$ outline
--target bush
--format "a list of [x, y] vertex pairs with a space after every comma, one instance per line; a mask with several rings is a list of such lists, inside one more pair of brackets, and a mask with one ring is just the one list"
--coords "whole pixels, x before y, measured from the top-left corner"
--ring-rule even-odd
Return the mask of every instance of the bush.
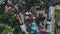
[[10, 27], [4, 24], [1, 24], [0, 22], [0, 34], [7, 34], [12, 30], [9, 28]]
[[[8, 27], [11, 27], [15, 29], [18, 29], [18, 32], [20, 32], [19, 25], [15, 18], [15, 17], [7, 15], [8, 14], [0, 14], [0, 19], [3, 21], [0, 21], [0, 23], [7, 25], [9, 25], [7, 26], [3, 26], [6, 28], [2, 29], [4, 28], [1, 28], [2, 30], [1, 34], [7, 34], [10, 30], [11, 29], [7, 27], [10, 26]], [[2, 27], [2, 26], [1, 25], [1, 27]], [[16, 31], [17, 30], [15, 30], [15, 31]]]

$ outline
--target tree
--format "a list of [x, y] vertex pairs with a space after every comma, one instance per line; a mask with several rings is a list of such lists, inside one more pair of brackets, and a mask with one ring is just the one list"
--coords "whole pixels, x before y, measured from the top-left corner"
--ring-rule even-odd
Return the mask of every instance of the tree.
[[[7, 15], [8, 14], [0, 14], [0, 20], [3, 20], [1, 21], [0, 22], [0, 23], [5, 24], [9, 26], [10, 26], [11, 30], [12, 28], [17, 29], [19, 30], [17, 31], [20, 31], [20, 27], [18, 26], [20, 26], [16, 20], [15, 17]], [[9, 28], [6, 28], [7, 32], [8, 30], [7, 29]], [[16, 31], [15, 29], [14, 33]], [[17, 33], [19, 34], [19, 32]]]
[[30, 11], [31, 7], [35, 6], [33, 7], [38, 6], [42, 6], [39, 8], [44, 8], [45, 7], [45, 3], [39, 0], [25, 0], [26, 4], [25, 7], [28, 11], [29, 9]]

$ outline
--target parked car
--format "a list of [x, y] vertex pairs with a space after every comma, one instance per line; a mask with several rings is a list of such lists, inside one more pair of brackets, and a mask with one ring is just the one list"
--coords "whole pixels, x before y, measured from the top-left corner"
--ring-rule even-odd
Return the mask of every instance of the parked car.
[[47, 21], [51, 21], [51, 17], [48, 13], [47, 17]]
[[49, 6], [47, 5], [46, 4], [45, 13], [48, 14]]
[[40, 26], [40, 29], [44, 29], [45, 27], [42, 23]]
[[50, 6], [49, 8], [48, 6], [47, 13], [47, 20], [50, 21], [51, 21], [52, 17], [54, 17], [54, 7]]
[[47, 22], [46, 24], [47, 30], [47, 34], [51, 34], [52, 30], [52, 22]]
[[50, 21], [51, 21], [51, 13], [50, 9], [48, 9], [47, 20]]
[[23, 33], [27, 33], [25, 24], [20, 24], [20, 28]]
[[31, 16], [31, 12], [27, 12], [29, 11], [25, 12], [24, 19], [25, 22], [30, 22]]
[[47, 34], [51, 34], [51, 32], [47, 32]]
[[54, 17], [54, 8], [55, 7], [51, 6], [50, 5], [49, 10], [51, 17]]
[[38, 32], [38, 27], [35, 22], [32, 22], [31, 25], [31, 34], [38, 34], [39, 30]]

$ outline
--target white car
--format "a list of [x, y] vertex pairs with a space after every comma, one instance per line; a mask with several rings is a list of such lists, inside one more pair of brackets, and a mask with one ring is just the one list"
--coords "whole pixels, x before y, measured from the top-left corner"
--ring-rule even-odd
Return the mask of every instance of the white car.
[[26, 32], [26, 26], [24, 25], [20, 25], [20, 27], [22, 31], [22, 32]]
[[32, 12], [28, 11], [24, 13], [26, 14], [24, 15], [27, 15], [32, 14], [30, 13]]
[[48, 10], [47, 19], [49, 21], [51, 21], [52, 17], [54, 17], [54, 7], [50, 6]]
[[52, 22], [48, 22], [46, 23], [47, 25], [47, 32], [52, 32]]
[[51, 17], [54, 17], [54, 7], [52, 6], [48, 8], [50, 9], [49, 10]]

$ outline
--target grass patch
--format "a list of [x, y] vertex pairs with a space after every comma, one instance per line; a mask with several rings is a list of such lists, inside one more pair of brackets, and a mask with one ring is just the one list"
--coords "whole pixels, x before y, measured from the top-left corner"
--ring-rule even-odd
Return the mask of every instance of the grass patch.
[[56, 8], [55, 13], [60, 14], [60, 10], [58, 8], [57, 10]]
[[55, 30], [60, 29], [60, 27], [58, 27], [58, 23], [57, 25], [58, 21], [60, 21], [60, 10], [58, 9], [56, 9], [55, 12]]
[[55, 12], [55, 19], [60, 21], [60, 10], [58, 9], [56, 9]]

